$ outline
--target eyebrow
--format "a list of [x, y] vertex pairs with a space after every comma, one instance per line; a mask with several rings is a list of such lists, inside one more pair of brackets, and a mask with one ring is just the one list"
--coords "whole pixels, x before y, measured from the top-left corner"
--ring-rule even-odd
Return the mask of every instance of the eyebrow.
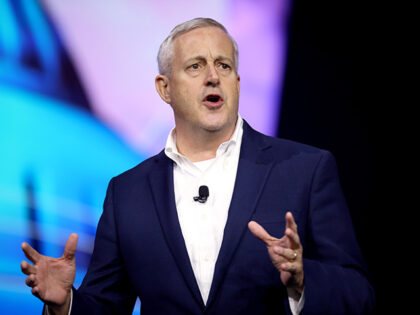
[[188, 64], [194, 61], [200, 61], [207, 60], [202, 56], [196, 56], [192, 57], [186, 60], [185, 63], [186, 64]]
[[[194, 61], [206, 61], [206, 58], [203, 56], [199, 55], [190, 58], [185, 61], [185, 64], [187, 64]], [[233, 60], [231, 58], [220, 55], [215, 58], [215, 61], [227, 61], [233, 64]]]

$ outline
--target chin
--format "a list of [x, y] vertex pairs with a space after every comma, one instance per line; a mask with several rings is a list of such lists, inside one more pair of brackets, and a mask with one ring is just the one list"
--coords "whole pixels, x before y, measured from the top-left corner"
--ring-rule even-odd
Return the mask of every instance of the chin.
[[219, 119], [217, 120], [209, 120], [203, 123], [202, 126], [206, 131], [212, 132], [216, 132], [221, 131], [225, 129], [230, 127], [231, 124], [230, 124], [228, 119]]
[[214, 133], [222, 130], [223, 128], [220, 126], [216, 126], [212, 125], [210, 126], [204, 126], [206, 127], [202, 128], [208, 132], [210, 132]]

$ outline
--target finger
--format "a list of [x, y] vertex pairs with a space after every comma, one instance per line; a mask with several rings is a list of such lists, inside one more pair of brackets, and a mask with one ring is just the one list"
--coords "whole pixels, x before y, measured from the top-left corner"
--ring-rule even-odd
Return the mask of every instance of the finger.
[[300, 239], [298, 233], [288, 228], [287, 230], [286, 228], [286, 233], [285, 233], [289, 240], [291, 245], [290, 247], [293, 249], [296, 249], [300, 247], [301, 246], [300, 241]]
[[267, 247], [269, 255], [273, 263], [277, 264], [285, 262], [287, 262], [287, 258], [284, 257], [284, 248], [283, 248], [279, 246], [269, 246]]
[[34, 274], [35, 274], [35, 270], [36, 270], [34, 266], [25, 261], [22, 261], [21, 264], [21, 269], [23, 273], [27, 275]]
[[300, 265], [292, 262], [289, 262], [281, 264], [280, 268], [284, 271], [290, 272], [292, 274], [296, 274], [300, 269]]
[[39, 288], [40, 287], [36, 286], [32, 288], [31, 293], [35, 296], [39, 298], [40, 298], [39, 292]]
[[76, 252], [78, 240], [78, 236], [76, 233], [72, 233], [69, 237], [66, 243], [65, 248], [63, 255], [63, 258], [69, 259], [69, 260], [73, 259]]
[[21, 246], [23, 251], [25, 255], [31, 262], [36, 263], [38, 262], [41, 256], [36, 250], [31, 247], [28, 243], [24, 242], [23, 242]]
[[248, 227], [252, 234], [262, 241], [267, 245], [271, 244], [270, 243], [270, 242], [278, 240], [278, 239], [273, 237], [260, 225], [256, 222], [255, 221], [251, 221], [248, 223]]
[[286, 217], [286, 229], [289, 228], [293, 230], [295, 232], [297, 232], [297, 225], [294, 219], [293, 215], [289, 210], [286, 214], [285, 219]]
[[279, 246], [275, 246], [274, 249], [274, 253], [281, 256], [286, 259], [286, 260], [291, 262], [295, 261], [298, 257], [299, 253], [296, 251], [291, 249], [285, 248]]
[[28, 276], [25, 280], [26, 285], [30, 287], [34, 287], [36, 284], [36, 280], [34, 275], [29, 275], [31, 276]]

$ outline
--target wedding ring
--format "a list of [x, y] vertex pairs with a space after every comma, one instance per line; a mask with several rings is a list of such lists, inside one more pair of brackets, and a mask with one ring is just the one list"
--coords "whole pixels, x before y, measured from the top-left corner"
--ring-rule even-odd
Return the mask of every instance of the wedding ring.
[[291, 262], [295, 261], [297, 257], [297, 253], [296, 250], [293, 254], [293, 257], [290, 259], [288, 260]]

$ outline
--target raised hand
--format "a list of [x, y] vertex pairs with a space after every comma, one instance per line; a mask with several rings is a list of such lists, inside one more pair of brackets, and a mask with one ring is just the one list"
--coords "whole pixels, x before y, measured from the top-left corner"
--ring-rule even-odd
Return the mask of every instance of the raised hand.
[[266, 244], [270, 258], [274, 266], [279, 270], [282, 283], [295, 294], [298, 298], [304, 289], [304, 275], [302, 257], [303, 249], [300, 242], [299, 236], [297, 232], [297, 226], [291, 212], [286, 212], [286, 224], [285, 233], [283, 237], [279, 239], [272, 236], [260, 225], [254, 221], [250, 221], [248, 225], [250, 231], [258, 238]]
[[28, 276], [25, 281], [28, 286], [32, 288], [31, 293], [55, 310], [60, 311], [64, 309], [68, 309], [70, 302], [70, 293], [75, 277], [76, 268], [75, 259], [75, 255], [78, 239], [78, 235], [74, 233], [68, 237], [63, 255], [59, 258], [54, 258], [46, 256], [40, 254], [27, 243], [22, 243], [22, 249], [26, 256], [34, 265], [22, 260], [21, 267], [22, 272]]

